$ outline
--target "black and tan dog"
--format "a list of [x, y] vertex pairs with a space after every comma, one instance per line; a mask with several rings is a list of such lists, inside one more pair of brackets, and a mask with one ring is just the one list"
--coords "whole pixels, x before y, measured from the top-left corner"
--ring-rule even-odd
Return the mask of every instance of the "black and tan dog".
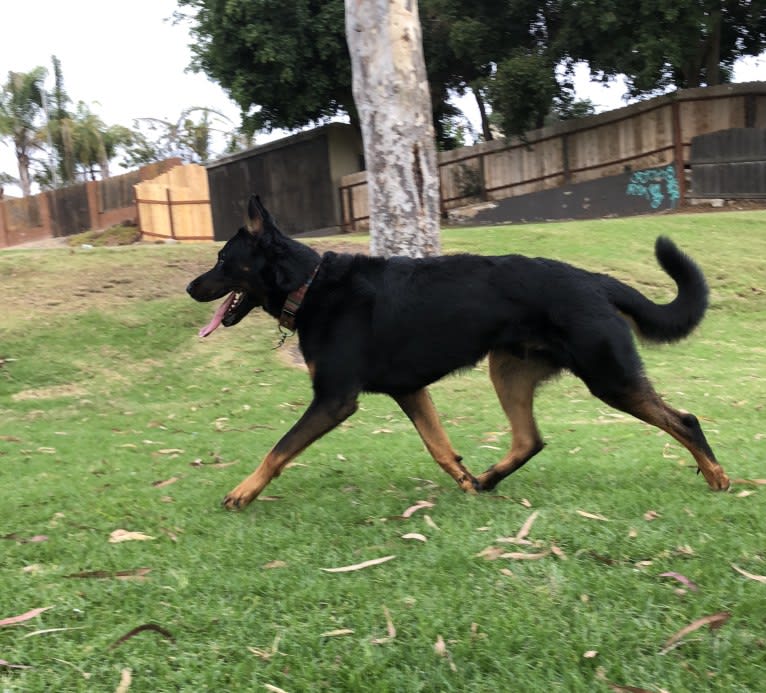
[[[689, 450], [711, 489], [727, 490], [730, 482], [710, 448], [695, 416], [672, 409], [658, 396], [643, 370], [630, 328], [650, 342], [672, 342], [687, 336], [701, 320], [707, 307], [707, 287], [702, 271], [667, 238], [657, 238], [655, 251], [658, 262], [677, 285], [677, 298], [665, 305], [656, 304], [631, 287], [607, 275], [592, 273], [555, 260], [511, 255], [495, 257], [456, 255], [425, 259], [395, 258], [388, 259], [328, 252], [321, 257], [312, 249], [283, 235], [256, 196], [248, 204], [249, 221], [219, 251], [217, 265], [188, 284], [188, 293], [199, 302], [227, 297], [200, 335], [205, 337], [220, 325], [233, 326], [259, 305], [287, 329], [295, 329], [313, 383], [314, 399], [299, 421], [279, 441], [254, 472], [224, 498], [225, 507], [240, 508], [252, 501], [293, 457], [354, 413], [361, 392], [388, 393], [411, 419], [433, 458], [466, 491], [489, 490], [540, 451], [544, 445], [533, 416], [533, 398], [538, 384], [565, 368], [583, 380], [591, 393], [613, 407], [666, 431]], [[426, 387], [451, 372], [473, 365], [488, 354], [491, 380], [512, 428], [512, 445], [505, 458], [475, 478], [461, 462], [440, 423]]]

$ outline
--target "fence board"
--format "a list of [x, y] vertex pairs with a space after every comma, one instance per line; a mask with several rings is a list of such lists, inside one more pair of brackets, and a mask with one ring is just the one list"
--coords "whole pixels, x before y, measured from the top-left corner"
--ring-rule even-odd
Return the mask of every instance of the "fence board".
[[142, 235], [152, 239], [172, 239], [183, 241], [213, 240], [213, 229], [207, 173], [204, 168], [195, 164], [190, 164], [175, 167], [149, 181], [145, 181], [135, 185], [135, 195], [138, 208], [139, 224]]
[[692, 198], [766, 198], [766, 129], [746, 128], [734, 128], [700, 136], [694, 138], [691, 143]]
[[59, 237], [73, 235], [91, 229], [91, 222], [86, 185], [74, 185], [47, 192], [51, 211], [53, 235]]

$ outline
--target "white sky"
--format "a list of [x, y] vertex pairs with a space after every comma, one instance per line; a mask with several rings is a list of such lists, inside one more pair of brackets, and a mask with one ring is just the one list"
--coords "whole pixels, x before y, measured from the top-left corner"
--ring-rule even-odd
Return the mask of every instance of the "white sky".
[[[0, 82], [4, 83], [9, 71], [28, 71], [39, 65], [46, 67], [50, 74], [47, 87], [53, 87], [51, 56], [56, 55], [61, 61], [65, 87], [74, 104], [82, 100], [109, 125], [120, 124], [131, 128], [135, 118], [150, 117], [176, 121], [183, 109], [196, 106], [213, 108], [227, 115], [235, 124], [239, 122], [239, 111], [221, 88], [202, 75], [186, 71], [191, 59], [188, 24], [173, 25], [170, 19], [177, 6], [176, 0], [134, 0], [128, 3], [111, 0], [3, 0], [0, 28]], [[587, 70], [580, 70], [577, 82], [577, 97], [591, 99], [600, 111], [622, 107], [624, 90], [620, 85], [605, 87], [589, 83]], [[766, 79], [766, 54], [743, 62], [736, 68], [735, 82]], [[0, 146], [0, 170], [17, 178], [18, 172], [11, 146], [2, 142]], [[472, 97], [459, 104], [473, 121], [478, 120], [473, 101]], [[6, 186], [6, 193], [16, 194], [12, 186]], [[266, 141], [267, 135], [260, 135], [258, 141]]]

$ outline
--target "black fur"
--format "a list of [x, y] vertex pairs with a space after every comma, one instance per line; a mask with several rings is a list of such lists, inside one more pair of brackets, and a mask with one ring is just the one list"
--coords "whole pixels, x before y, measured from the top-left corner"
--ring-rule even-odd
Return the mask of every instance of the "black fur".
[[[539, 380], [565, 368], [582, 379], [594, 395], [613, 405], [669, 430], [636, 410], [636, 401], [647, 402], [654, 394], [644, 375], [631, 331], [633, 325], [645, 340], [668, 343], [687, 336], [701, 320], [707, 307], [708, 288], [700, 268], [667, 238], [658, 237], [655, 248], [656, 259], [677, 285], [677, 298], [665, 305], [656, 304], [634, 289], [608, 275], [593, 273], [555, 260], [514, 255], [490, 257], [462, 254], [423, 259], [399, 257], [389, 259], [327, 252], [321, 258], [314, 250], [281, 234], [269, 214], [255, 197], [250, 204], [250, 228], [243, 228], [221, 249], [216, 267], [191, 282], [187, 292], [199, 302], [217, 299], [232, 291], [242, 292], [241, 301], [222, 321], [227, 327], [238, 323], [253, 307], [260, 306], [277, 319], [288, 294], [301, 286], [319, 268], [296, 316], [299, 345], [313, 377], [314, 401], [307, 415], [317, 409], [332, 419], [309, 435], [296, 426], [290, 433], [314, 440], [353, 412], [358, 394], [364, 391], [384, 393], [403, 400], [453, 371], [471, 366], [491, 352], [522, 368], [531, 363], [545, 374]], [[475, 488], [483, 486], [466, 471]]]

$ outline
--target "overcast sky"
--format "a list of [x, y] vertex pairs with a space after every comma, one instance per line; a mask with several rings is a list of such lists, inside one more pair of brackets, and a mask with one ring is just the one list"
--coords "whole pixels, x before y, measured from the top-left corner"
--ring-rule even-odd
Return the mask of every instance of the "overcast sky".
[[[239, 111], [222, 89], [204, 76], [186, 71], [191, 59], [188, 24], [173, 25], [171, 18], [177, 7], [175, 0], [133, 0], [129, 3], [103, 0], [4, 0], [0, 49], [0, 80], [4, 83], [10, 70], [26, 72], [41, 64], [51, 72], [47, 86], [52, 87], [51, 55], [56, 55], [61, 61], [65, 87], [74, 104], [82, 100], [109, 125], [119, 124], [131, 127], [135, 118], [150, 117], [176, 121], [183, 109], [194, 106], [213, 108], [227, 115], [235, 124], [239, 122]], [[583, 70], [578, 81], [578, 98], [592, 98], [599, 111], [623, 106], [623, 89], [618, 85], [606, 89], [588, 83], [587, 70]], [[737, 69], [735, 81], [766, 79], [766, 56], [748, 61]], [[18, 172], [12, 147], [0, 143], [0, 170], [17, 178]], [[474, 108], [472, 98], [464, 105]], [[11, 186], [6, 186], [6, 192], [15, 194]], [[475, 110], [466, 114], [475, 120]], [[266, 141], [263, 134], [257, 141]]]

